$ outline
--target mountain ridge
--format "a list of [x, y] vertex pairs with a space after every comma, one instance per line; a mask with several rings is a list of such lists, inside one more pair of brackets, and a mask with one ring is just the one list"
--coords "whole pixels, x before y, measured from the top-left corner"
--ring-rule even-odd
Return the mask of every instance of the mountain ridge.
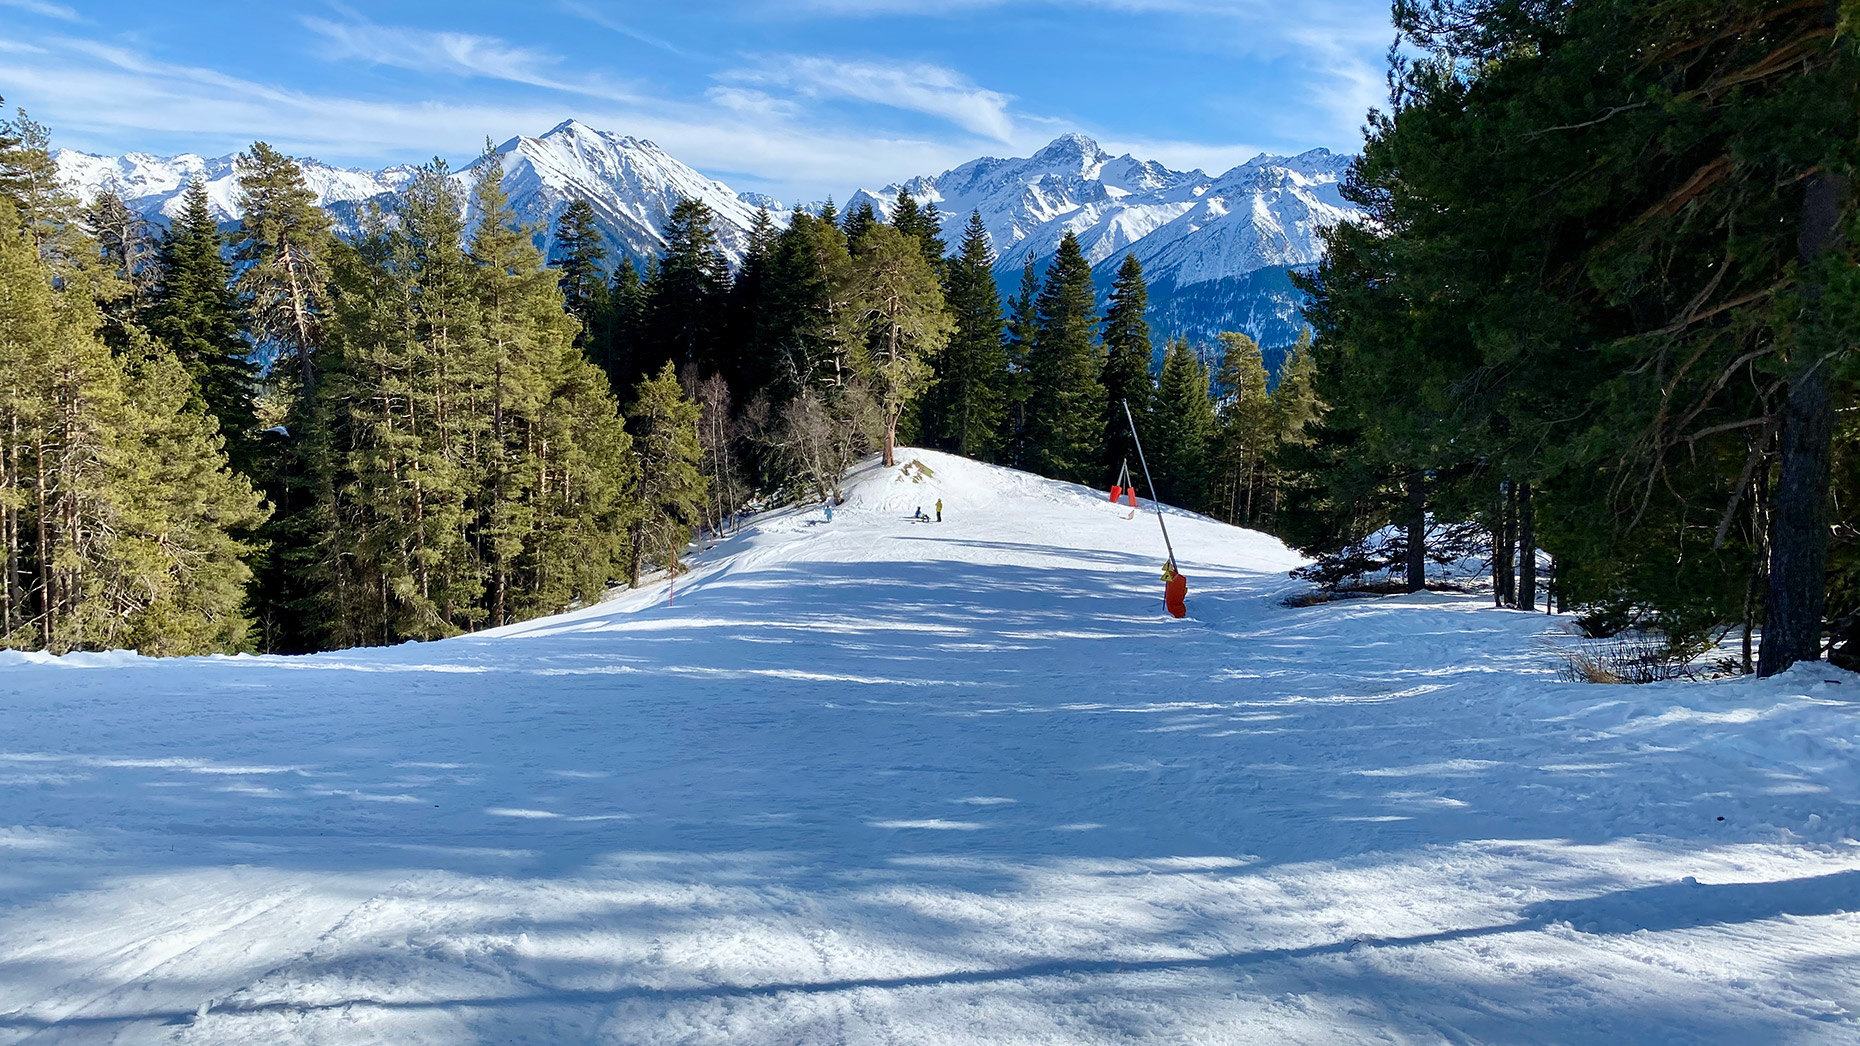
[[[1061, 135], [1028, 157], [980, 157], [935, 175], [918, 175], [875, 190], [855, 189], [841, 210], [867, 203], [888, 217], [901, 190], [941, 210], [951, 250], [970, 211], [980, 211], [998, 256], [997, 277], [1012, 290], [1026, 261], [1042, 265], [1067, 231], [1078, 235], [1102, 287], [1127, 252], [1137, 256], [1153, 286], [1153, 316], [1169, 324], [1158, 335], [1182, 334], [1204, 339], [1237, 325], [1270, 347], [1296, 338], [1298, 297], [1284, 274], [1322, 260], [1321, 229], [1360, 214], [1339, 192], [1351, 158], [1318, 148], [1290, 156], [1263, 154], [1218, 175], [1174, 169], [1129, 153], [1113, 156], [1090, 137], [1076, 132]], [[643, 262], [663, 244], [658, 231], [680, 198], [702, 199], [715, 213], [720, 249], [733, 266], [741, 262], [757, 209], [767, 209], [778, 227], [788, 224], [794, 211], [763, 193], [740, 193], [684, 164], [650, 140], [599, 130], [572, 118], [537, 136], [515, 135], [495, 148], [505, 164], [504, 185], [519, 218], [542, 229], [546, 247], [555, 220], [574, 199], [587, 199], [612, 250]], [[113, 157], [62, 149], [54, 153], [60, 174], [86, 203], [110, 187], [151, 220], [164, 224], [178, 212], [188, 179], [202, 177], [215, 215], [225, 222], [238, 219], [236, 156], [131, 152]], [[362, 209], [404, 188], [418, 167], [402, 163], [374, 170], [340, 167], [300, 157], [307, 183], [344, 233], [358, 229]], [[472, 177], [476, 162], [452, 173], [464, 187]]]

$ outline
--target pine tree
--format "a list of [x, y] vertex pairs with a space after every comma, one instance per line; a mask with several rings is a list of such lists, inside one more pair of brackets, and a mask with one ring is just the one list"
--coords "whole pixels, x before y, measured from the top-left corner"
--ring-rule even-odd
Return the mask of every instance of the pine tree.
[[637, 588], [647, 561], [660, 562], [675, 575], [680, 551], [693, 540], [694, 528], [703, 515], [708, 485], [702, 469], [703, 451], [698, 429], [701, 408], [685, 397], [669, 360], [657, 374], [642, 381], [633, 397], [628, 417], [638, 464], [631, 496], [635, 512], [632, 522], [630, 583]]
[[846, 271], [849, 333], [853, 340], [855, 365], [882, 411], [883, 427], [882, 461], [887, 468], [895, 464], [894, 448], [900, 419], [933, 377], [930, 360], [943, 352], [952, 325], [936, 275], [924, 257], [921, 243], [893, 226], [874, 225], [854, 245], [851, 264]]
[[48, 129], [30, 118], [23, 109], [16, 109], [14, 117], [0, 122], [0, 197], [11, 201], [26, 236], [49, 262], [61, 268], [71, 260], [73, 235], [78, 232], [71, 220], [79, 204], [64, 186], [51, 155]]
[[1097, 479], [1103, 453], [1104, 388], [1098, 383], [1103, 364], [1101, 350], [1094, 337], [1096, 321], [1091, 271], [1075, 235], [1067, 231], [1049, 268], [1038, 299], [1038, 328], [1029, 356], [1030, 395], [1027, 418], [1029, 462], [1035, 472], [1083, 484]]
[[550, 397], [550, 369], [578, 336], [562, 314], [573, 317], [577, 304], [586, 311], [590, 286], [604, 287], [588, 225], [578, 229], [566, 221], [571, 237], [554, 288], [547, 285], [547, 270], [512, 213], [502, 186], [502, 159], [488, 146], [481, 160], [469, 210], [480, 218], [470, 237], [469, 255], [475, 266], [476, 317], [488, 366], [476, 376], [488, 414], [488, 430], [474, 455], [471, 531], [486, 573], [486, 624], [493, 628], [511, 621], [521, 580], [514, 576], [544, 517], [537, 504], [540, 484], [549, 471], [548, 449], [538, 435]]
[[990, 460], [999, 444], [1007, 396], [1008, 358], [1004, 343], [1004, 319], [999, 291], [993, 273], [994, 255], [978, 210], [971, 215], [957, 256], [948, 261], [945, 271], [946, 297], [953, 324], [950, 339], [937, 365], [930, 414], [936, 445], [979, 460]]
[[261, 535], [262, 554], [257, 564], [257, 602], [264, 650], [298, 651], [311, 648], [316, 594], [303, 571], [314, 556], [310, 461], [307, 457], [327, 301], [327, 258], [334, 241], [327, 216], [319, 209], [298, 165], [263, 142], [256, 142], [237, 162], [242, 219], [232, 244], [237, 289], [249, 336], [269, 365], [267, 428], [281, 433], [263, 452], [262, 487], [275, 512]]
[[1316, 369], [1310, 327], [1305, 327], [1281, 364], [1277, 383], [1272, 392], [1272, 401], [1279, 419], [1279, 444], [1300, 444], [1309, 441], [1308, 427], [1320, 421], [1324, 408], [1317, 395], [1315, 384]]
[[1210, 511], [1227, 522], [1253, 524], [1266, 517], [1265, 494], [1271, 484], [1270, 467], [1287, 421], [1270, 392], [1268, 374], [1258, 342], [1244, 333], [1222, 332], [1222, 359], [1213, 383], [1219, 421], [1211, 449], [1212, 485]]
[[133, 648], [150, 656], [183, 656], [251, 650], [253, 622], [249, 613], [251, 539], [269, 514], [249, 479], [233, 470], [222, 448], [217, 420], [203, 410], [194, 382], [181, 362], [163, 347], [145, 343], [121, 354], [126, 374], [123, 426], [131, 435], [133, 451], [115, 455], [109, 485], [114, 492], [116, 533], [107, 562], [99, 565], [108, 604], [136, 608], [97, 645]]
[[294, 363], [302, 392], [313, 391], [316, 379], [315, 353], [321, 341], [326, 256], [332, 239], [329, 221], [306, 184], [298, 164], [263, 142], [257, 142], [237, 161], [243, 218], [233, 244], [234, 261], [242, 267], [237, 283], [255, 338]]
[[[0, 535], [5, 541], [4, 577], [0, 582], [0, 641], [8, 646], [64, 651], [132, 646], [150, 653], [200, 653], [243, 649], [246, 639], [244, 546], [232, 534], [257, 526], [263, 515], [258, 496], [244, 480], [228, 471], [210, 421], [194, 410], [186, 372], [168, 354], [145, 339], [117, 357], [96, 338], [102, 320], [83, 282], [62, 280], [32, 241], [11, 202], [0, 198], [0, 370], [8, 379], [0, 384]], [[48, 229], [48, 237], [61, 237], [69, 230]]]
[[195, 178], [183, 192], [183, 209], [161, 242], [155, 273], [156, 282], [146, 320], [150, 333], [175, 354], [190, 375], [200, 405], [217, 423], [233, 468], [250, 477], [258, 474], [260, 446], [255, 399], [259, 371], [251, 359], [252, 347], [242, 336], [244, 319], [238, 298], [231, 289], [232, 272], [224, 257], [224, 241], [212, 216], [204, 186]]
[[1147, 286], [1135, 254], [1127, 254], [1111, 289], [1103, 327], [1103, 340], [1106, 353], [1101, 380], [1106, 397], [1103, 431], [1104, 458], [1100, 469], [1106, 482], [1116, 477], [1124, 466], [1137, 460], [1136, 446], [1124, 406], [1127, 401], [1140, 426], [1146, 417], [1152, 390], [1151, 368], [1154, 351], [1146, 318], [1148, 305]]
[[[402, 263], [413, 282], [406, 324], [408, 363], [413, 381], [410, 428], [421, 437], [406, 463], [414, 508], [400, 517], [412, 525], [412, 571], [417, 593], [406, 601], [421, 638], [437, 638], [470, 630], [484, 621], [487, 577], [482, 546], [474, 547], [472, 524], [484, 479], [478, 447], [492, 437], [495, 354], [488, 346], [476, 264], [465, 248], [467, 201], [444, 160], [435, 159], [419, 171], [404, 193], [400, 208], [405, 256]], [[477, 168], [479, 186], [502, 173], [494, 153]]]
[[559, 272], [559, 285], [568, 313], [582, 325], [576, 340], [578, 345], [587, 350], [598, 335], [598, 328], [609, 305], [607, 279], [604, 266], [607, 253], [593, 207], [584, 199], [575, 199], [557, 220], [552, 257], [548, 264]]
[[573, 325], [564, 313], [568, 289], [552, 279], [526, 230], [520, 227], [503, 190], [501, 163], [488, 145], [470, 208], [481, 219], [471, 238], [470, 255], [476, 266], [477, 315], [489, 369], [479, 375], [490, 429], [476, 451], [473, 533], [487, 574], [486, 621], [491, 627], [536, 614], [560, 611], [573, 599], [593, 601], [624, 562], [622, 495], [632, 469], [630, 445], [603, 376], [576, 346]]
[[537, 463], [536, 504], [541, 522], [519, 561], [512, 602], [516, 619], [561, 612], [575, 603], [592, 604], [630, 570], [632, 522], [638, 507], [629, 499], [637, 479], [637, 458], [604, 375], [573, 349], [557, 354], [556, 365], [547, 375], [551, 395], [534, 436], [547, 452]]
[[1177, 339], [1169, 345], [1156, 391], [1148, 448], [1159, 499], [1176, 506], [1198, 509], [1206, 504], [1212, 438], [1215, 434], [1216, 419], [1210, 396], [1208, 374], [1185, 339]]
[[465, 203], [442, 160], [419, 169], [397, 203], [397, 229], [376, 218], [355, 247], [334, 251], [334, 327], [326, 379], [315, 388], [315, 522], [293, 539], [316, 542], [319, 552], [306, 610], [322, 631], [320, 645], [348, 646], [445, 637], [466, 630], [481, 620], [485, 575], [469, 530], [480, 464], [472, 450], [489, 439], [484, 373], [489, 369], [481, 333], [475, 268], [462, 246]]
[[[500, 158], [486, 150], [468, 208], [441, 162], [422, 169], [402, 195], [396, 229], [372, 215], [356, 245], [335, 251], [335, 341], [326, 378], [318, 387], [317, 463], [320, 617], [327, 625], [326, 644], [382, 643], [444, 635], [562, 610], [572, 601], [593, 601], [627, 565], [633, 457], [607, 379], [578, 347], [558, 281], [503, 195]], [[466, 210], [478, 218], [462, 248]]]
[[126, 204], [112, 188], [106, 188], [80, 213], [83, 230], [95, 245], [100, 264], [94, 268], [93, 294], [104, 314], [103, 340], [115, 351], [125, 351], [136, 340], [136, 328], [143, 324], [157, 276], [155, 261], [155, 243], [148, 220]]

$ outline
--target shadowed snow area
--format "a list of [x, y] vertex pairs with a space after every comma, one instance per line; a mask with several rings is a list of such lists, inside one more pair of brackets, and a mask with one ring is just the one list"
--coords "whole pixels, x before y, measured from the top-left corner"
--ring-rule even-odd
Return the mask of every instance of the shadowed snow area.
[[[697, 560], [669, 603], [663, 584], [583, 611], [453, 641], [307, 657], [151, 661], [123, 654], [0, 658], [0, 1042], [810, 1044], [921, 1043], [1860, 1043], [1860, 678], [1812, 665], [1777, 680], [1624, 688], [1560, 683], [1538, 639], [1561, 621], [1441, 594], [1283, 608], [1295, 556], [1273, 539], [1177, 513], [1169, 526], [1191, 587], [1187, 622], [1163, 613], [1156, 523], [1080, 488], [908, 449], [934, 476], [864, 465], [830, 524], [817, 507], [773, 513]], [[946, 523], [908, 519], [943, 498]]]

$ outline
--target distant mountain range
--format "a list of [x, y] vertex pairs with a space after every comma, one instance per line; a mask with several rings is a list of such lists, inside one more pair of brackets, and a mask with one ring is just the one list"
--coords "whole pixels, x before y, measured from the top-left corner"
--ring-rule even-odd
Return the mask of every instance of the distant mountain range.
[[[1026, 259], [1043, 266], [1066, 231], [1077, 233], [1102, 287], [1107, 286], [1126, 252], [1142, 261], [1151, 289], [1151, 325], [1159, 339], [1175, 333], [1206, 340], [1219, 330], [1245, 330], [1270, 347], [1285, 346], [1297, 336], [1299, 298], [1287, 274], [1322, 260], [1320, 230], [1359, 213], [1338, 192], [1350, 159], [1319, 148], [1293, 157], [1261, 156], [1218, 176], [1178, 171], [1128, 155], [1113, 157], [1086, 136], [1068, 133], [1027, 158], [975, 160], [937, 175], [916, 177], [875, 192], [854, 190], [840, 209], [867, 203], [888, 216], [900, 188], [943, 211], [945, 236], [953, 248], [970, 211], [980, 211], [1000, 259], [996, 270], [1004, 289], [1013, 290]], [[731, 263], [740, 262], [755, 211], [765, 206], [779, 226], [792, 217], [786, 205], [757, 193], [738, 193], [676, 160], [650, 141], [603, 132], [571, 119], [539, 137], [517, 136], [497, 148], [505, 164], [505, 187], [520, 218], [548, 228], [573, 199], [587, 199], [611, 245], [641, 261], [659, 251], [663, 221], [682, 197], [700, 198], [716, 212], [718, 237]], [[112, 158], [59, 149], [55, 157], [61, 174], [86, 202], [107, 187], [160, 223], [179, 211], [181, 191], [192, 176], [204, 179], [216, 215], [230, 222], [238, 217], [235, 157], [159, 156], [135, 152]], [[363, 206], [404, 188], [416, 168], [402, 164], [375, 171], [344, 169], [301, 157], [307, 183], [343, 230], [354, 230]]]

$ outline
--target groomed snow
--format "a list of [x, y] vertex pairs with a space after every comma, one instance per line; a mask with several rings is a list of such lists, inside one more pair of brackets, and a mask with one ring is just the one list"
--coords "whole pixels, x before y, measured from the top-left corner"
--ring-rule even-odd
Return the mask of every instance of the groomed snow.
[[[1162, 614], [1155, 525], [1066, 485], [909, 450], [936, 473], [919, 483], [867, 464], [831, 524], [814, 508], [772, 514], [701, 558], [693, 575], [588, 610], [456, 641], [310, 657], [153, 661], [118, 654], [0, 660], [0, 1042], [819, 1044], [914, 1043], [1848, 1043], [1860, 1041], [1860, 678], [1814, 665], [1776, 681], [1605, 687], [1558, 682], [1543, 642], [1561, 622], [1442, 594], [1283, 608], [1293, 555], [1273, 540], [1182, 514], [1169, 521], [1191, 588], [1188, 622]], [[905, 519], [943, 498], [945, 524]]]

